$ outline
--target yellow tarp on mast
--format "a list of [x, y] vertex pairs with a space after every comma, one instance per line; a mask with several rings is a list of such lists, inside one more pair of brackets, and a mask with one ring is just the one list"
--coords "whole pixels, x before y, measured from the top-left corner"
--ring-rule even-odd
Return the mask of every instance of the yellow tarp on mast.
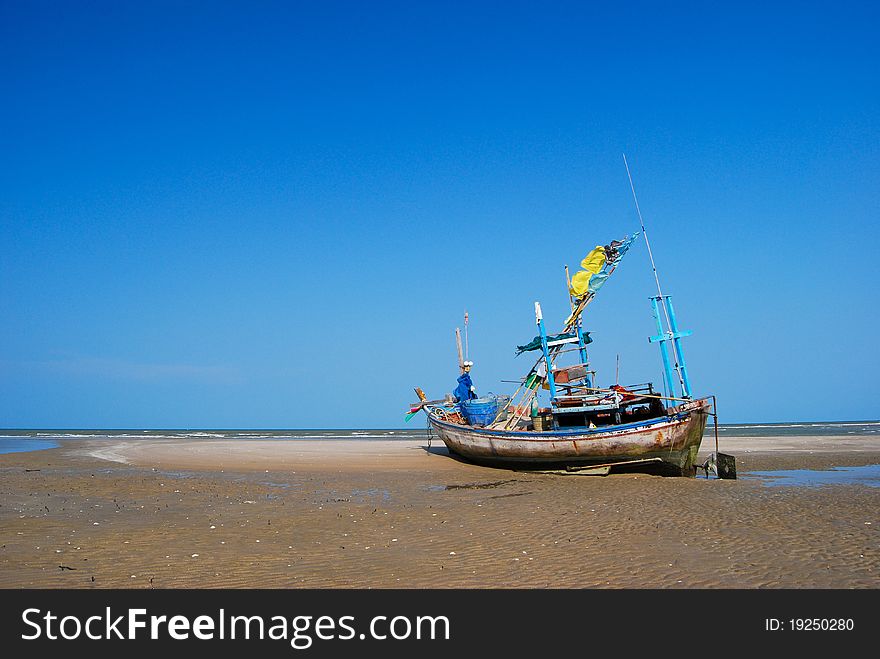
[[571, 279], [570, 291], [571, 295], [577, 298], [581, 297], [588, 291], [590, 280], [594, 274], [598, 274], [607, 261], [604, 246], [597, 246], [581, 261], [581, 266], [582, 270], [578, 271]]

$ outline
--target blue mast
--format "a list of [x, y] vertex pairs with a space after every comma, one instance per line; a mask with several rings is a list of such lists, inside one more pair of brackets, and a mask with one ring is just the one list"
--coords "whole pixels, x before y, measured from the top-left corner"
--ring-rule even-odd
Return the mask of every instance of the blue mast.
[[658, 342], [660, 349], [663, 364], [666, 386], [663, 388], [668, 388], [665, 395], [672, 396], [674, 392], [673, 389], [672, 368], [670, 362], [667, 344], [668, 338], [663, 330], [658, 307], [658, 303], [659, 297], [650, 297], [652, 309], [657, 328], [657, 335], [648, 338], [650, 343]]
[[594, 387], [589, 370], [588, 356], [587, 352], [585, 338], [582, 329], [582, 321], [579, 317], [576, 329], [578, 340], [578, 345], [581, 362], [584, 366], [586, 371], [586, 385], [589, 389]]
[[[690, 384], [683, 351], [680, 339], [691, 334], [691, 330], [678, 331], [670, 296], [663, 295], [647, 232], [645, 228], [637, 197], [625, 154], [623, 154], [624, 161], [638, 216], [648, 251], [657, 288], [658, 295], [651, 298], [653, 315], [657, 326], [657, 336], [649, 337], [649, 341], [659, 343], [665, 376], [668, 384], [668, 396], [673, 396], [674, 390], [667, 341], [672, 340], [676, 359], [675, 369], [678, 373], [681, 387], [681, 398], [691, 398]], [[663, 309], [668, 329], [664, 330], [658, 307], [661, 300], [664, 304]]]
[[691, 391], [688, 373], [685, 361], [683, 350], [680, 342], [680, 338], [691, 335], [692, 331], [688, 330], [678, 331], [676, 320], [671, 300], [671, 296], [667, 295], [665, 301], [668, 314], [670, 330], [670, 335], [672, 339], [678, 364], [678, 368], [681, 378], [682, 398], [691, 398]]
[[548, 345], [547, 336], [544, 324], [540, 303], [535, 301], [535, 309], [536, 321], [539, 328], [540, 337], [547, 371], [547, 380], [550, 391], [551, 400], [555, 400], [557, 395], [555, 381], [552, 372], [552, 365]]
[[[672, 340], [676, 359], [675, 369], [679, 372], [682, 398], [691, 398], [690, 384], [682, 347], [679, 339], [693, 334], [690, 330], [678, 331], [670, 296], [652, 296], [651, 299], [653, 315], [657, 326], [657, 335], [648, 338], [650, 343], [660, 343], [661, 355], [664, 367], [664, 371], [669, 390], [667, 395], [672, 396], [674, 392], [672, 373], [668, 349], [666, 342]], [[670, 328], [669, 331], [664, 331], [659, 312], [658, 305], [661, 299], [664, 301]]]
[[[592, 389], [594, 385], [592, 379], [589, 369], [588, 357], [585, 337], [583, 331], [582, 316], [578, 316], [575, 328], [578, 340], [578, 347], [580, 359], [586, 371], [585, 383], [588, 388]], [[573, 313], [575, 306], [571, 293], [571, 281], [567, 264], [565, 269], [567, 288], [569, 292], [569, 300]]]

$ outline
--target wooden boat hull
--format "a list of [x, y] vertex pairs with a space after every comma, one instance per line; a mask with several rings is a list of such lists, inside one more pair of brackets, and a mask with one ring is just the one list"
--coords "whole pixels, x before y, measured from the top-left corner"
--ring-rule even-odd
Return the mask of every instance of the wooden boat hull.
[[673, 472], [689, 476], [694, 475], [694, 465], [708, 417], [708, 401], [698, 400], [680, 407], [670, 415], [634, 423], [588, 429], [579, 428], [544, 432], [495, 430], [451, 423], [429, 413], [429, 422], [432, 429], [452, 452], [475, 462], [499, 465], [507, 464], [545, 468], [552, 465], [574, 465], [583, 466], [656, 459]]

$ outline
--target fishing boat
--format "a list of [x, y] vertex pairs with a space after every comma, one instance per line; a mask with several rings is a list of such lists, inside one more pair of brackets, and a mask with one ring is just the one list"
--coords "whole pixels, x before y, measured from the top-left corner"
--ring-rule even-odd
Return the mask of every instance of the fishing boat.
[[[512, 395], [475, 398], [469, 373], [472, 363], [462, 354], [460, 330], [456, 330], [460, 373], [457, 393], [432, 401], [416, 386], [419, 401], [411, 406], [408, 419], [420, 411], [426, 412], [429, 432], [442, 440], [450, 452], [471, 461], [496, 466], [606, 474], [619, 467], [654, 468], [673, 475], [694, 476], [698, 466], [710, 468], [718, 475], [717, 456], [723, 457], [722, 468], [735, 479], [733, 459], [717, 452], [717, 419], [714, 396], [693, 396], [681, 340], [692, 332], [679, 330], [671, 297], [663, 293], [627, 164], [627, 170], [642, 230], [592, 249], [582, 261], [580, 270], [571, 277], [565, 267], [571, 312], [555, 335], [547, 332], [540, 303], [535, 301], [536, 337], [518, 348], [518, 354], [537, 353], [537, 358]], [[648, 340], [659, 345], [663, 369], [663, 384], [659, 390], [651, 383], [597, 387], [589, 356], [590, 333], [583, 330], [583, 313], [639, 238], [644, 238], [657, 286], [657, 294], [649, 297], [657, 332]], [[705, 464], [697, 465], [697, 456], [709, 416], [715, 419], [716, 451]], [[549, 407], [538, 407], [538, 391], [549, 391]], [[574, 365], [561, 366], [562, 357], [574, 357]]]

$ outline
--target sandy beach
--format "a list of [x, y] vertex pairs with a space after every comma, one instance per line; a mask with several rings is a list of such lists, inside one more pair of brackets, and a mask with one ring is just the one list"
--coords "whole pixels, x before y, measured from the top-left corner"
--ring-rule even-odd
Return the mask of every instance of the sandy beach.
[[[770, 486], [752, 471], [825, 468], [880, 464], [880, 437], [848, 435], [837, 437], [731, 438], [720, 449], [737, 457], [739, 481], [672, 478], [635, 472], [604, 477], [530, 473], [477, 466], [452, 458], [436, 440], [430, 450], [424, 441], [236, 441], [212, 440], [66, 441], [57, 449], [0, 455], [0, 588], [354, 587], [363, 588], [636, 588], [878, 588], [880, 577], [880, 488], [857, 484], [816, 487]], [[707, 437], [700, 455], [714, 449]]]

